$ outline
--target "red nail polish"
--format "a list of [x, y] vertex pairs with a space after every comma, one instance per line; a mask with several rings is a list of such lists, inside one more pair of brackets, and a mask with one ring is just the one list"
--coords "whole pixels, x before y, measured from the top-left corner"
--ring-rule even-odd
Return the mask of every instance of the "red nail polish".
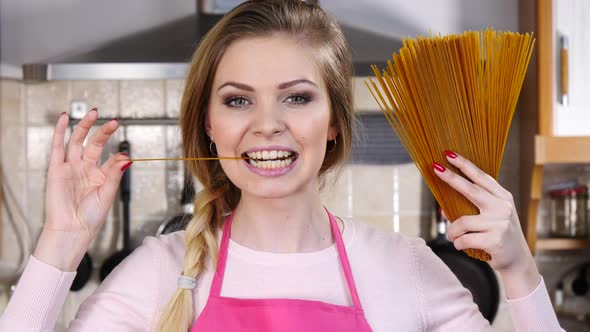
[[449, 150], [445, 150], [447, 151], [444, 151], [445, 155], [449, 157], [450, 158], [455, 159], [457, 156], [457, 154]]
[[129, 162], [122, 167], [121, 170], [121, 171], [125, 171], [126, 169], [130, 167], [133, 162], [131, 162], [133, 161]]
[[443, 172], [445, 172], [445, 167], [440, 164], [436, 162], [433, 162], [432, 164], [433, 168], [442, 173]]
[[96, 107], [94, 108], [92, 108], [89, 112], [95, 111], [96, 113], [98, 111]]
[[59, 115], [62, 116], [67, 114], [67, 112], [63, 112]]
[[119, 121], [118, 117], [114, 117], [116, 118], [112, 118], [111, 121], [114, 121], [119, 122]]
[[122, 152], [120, 154], [128, 157], [129, 156], [128, 153]]

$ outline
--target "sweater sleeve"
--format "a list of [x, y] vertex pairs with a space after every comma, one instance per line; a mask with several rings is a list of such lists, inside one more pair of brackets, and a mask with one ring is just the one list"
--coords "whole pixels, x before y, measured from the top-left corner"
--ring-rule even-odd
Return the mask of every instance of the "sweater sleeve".
[[423, 239], [416, 238], [408, 240], [412, 254], [416, 278], [416, 287], [418, 300], [422, 309], [422, 321], [423, 331], [492, 331], [490, 324], [481, 314], [470, 293], [460, 282], [452, 272], [432, 251], [425, 243]]
[[553, 308], [543, 279], [541, 279], [537, 287], [528, 295], [519, 299], [507, 299], [514, 326], [516, 331], [564, 331], [560, 326]]
[[[414, 263], [418, 277], [417, 286], [419, 299], [422, 303], [425, 331], [449, 331], [454, 330], [477, 331], [492, 331], [490, 324], [481, 314], [473, 300], [471, 293], [463, 287], [457, 278], [450, 270], [432, 251], [421, 239], [410, 240], [410, 247], [414, 255]], [[550, 301], [549, 296], [542, 278], [539, 285], [528, 295], [520, 299], [507, 300], [509, 305], [515, 331], [522, 332], [550, 332], [563, 331], [560, 327]]]
[[[159, 262], [161, 254], [161, 245], [158, 239], [151, 237], [144, 239], [143, 245], [138, 248], [108, 275], [92, 295], [81, 304], [74, 320], [71, 321], [67, 331], [75, 332], [86, 331], [146, 331], [151, 329], [156, 311], [157, 298], [159, 289]], [[53, 331], [55, 325], [76, 272], [63, 272], [38, 260], [32, 256], [3, 315], [0, 319], [0, 331]]]

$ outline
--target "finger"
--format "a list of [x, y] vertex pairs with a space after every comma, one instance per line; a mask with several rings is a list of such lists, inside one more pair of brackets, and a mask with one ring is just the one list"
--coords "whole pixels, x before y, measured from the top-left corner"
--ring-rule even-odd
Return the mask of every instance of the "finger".
[[68, 125], [69, 118], [64, 111], [58, 118], [52, 139], [50, 155], [49, 167], [54, 167], [64, 163], [65, 159], [64, 142], [65, 133]]
[[125, 170], [132, 162], [125, 160], [118, 160], [117, 162], [113, 163], [110, 167], [105, 173], [106, 179], [102, 186], [98, 190], [98, 196], [104, 207], [110, 207], [115, 199], [117, 191], [121, 181], [122, 176]]
[[101, 166], [101, 170], [103, 174], [107, 174], [112, 166], [113, 164], [118, 163], [122, 161], [129, 161], [129, 156], [125, 153], [118, 153], [109, 157], [105, 163]]
[[435, 174], [464, 196], [481, 210], [487, 206], [486, 202], [487, 202], [493, 197], [490, 193], [478, 185], [471, 182], [459, 175], [439, 164], [435, 162], [433, 166]]
[[470, 215], [468, 216], [463, 216], [457, 219], [452, 223], [448, 226], [447, 233], [448, 238], [452, 241], [457, 238], [465, 234], [472, 233], [487, 232], [492, 230], [494, 225], [489, 220], [481, 218], [481, 215]]
[[484, 172], [469, 160], [451, 151], [446, 150], [445, 154], [449, 162], [456, 167], [474, 183], [485, 189], [495, 196], [503, 199], [512, 200], [512, 194], [504, 188], [490, 175]]
[[453, 242], [454, 245], [457, 250], [474, 249], [478, 249], [483, 250], [490, 253], [492, 246], [490, 238], [490, 234], [481, 232], [479, 233], [467, 233], [460, 236], [454, 239]]
[[80, 121], [74, 130], [68, 143], [67, 153], [66, 158], [68, 161], [81, 159], [83, 143], [89, 131], [95, 122], [98, 117], [97, 109], [94, 108], [86, 114]]
[[86, 145], [83, 154], [82, 159], [87, 161], [98, 162], [102, 153], [105, 144], [118, 127], [118, 119], [113, 119], [99, 127], [99, 128], [91, 137]]

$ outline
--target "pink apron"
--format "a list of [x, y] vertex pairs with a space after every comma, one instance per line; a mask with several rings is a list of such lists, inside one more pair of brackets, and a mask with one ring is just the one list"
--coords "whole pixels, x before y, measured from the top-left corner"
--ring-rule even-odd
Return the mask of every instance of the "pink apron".
[[273, 331], [282, 332], [319, 332], [334, 331], [345, 332], [350, 331], [365, 332], [372, 331], [366, 320], [361, 306], [340, 232], [334, 217], [328, 212], [333, 236], [334, 236], [340, 260], [346, 279], [353, 303], [353, 307], [331, 304], [319, 301], [292, 299], [243, 299], [224, 297], [220, 295], [225, 269], [233, 214], [228, 218], [224, 226], [216, 272], [213, 279], [207, 304], [191, 328], [190, 332], [203, 331], [234, 331], [269, 332]]

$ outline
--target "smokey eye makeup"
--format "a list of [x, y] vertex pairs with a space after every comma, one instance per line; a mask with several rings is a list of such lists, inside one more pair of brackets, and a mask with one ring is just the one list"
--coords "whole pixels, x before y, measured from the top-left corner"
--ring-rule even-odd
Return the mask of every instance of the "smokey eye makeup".
[[[291, 106], [304, 106], [312, 102], [315, 98], [314, 94], [309, 92], [295, 92], [286, 95], [285, 97], [281, 97], [281, 102], [287, 104]], [[230, 94], [221, 98], [222, 102], [226, 107], [238, 109], [247, 107], [253, 104], [251, 97], [244, 95], [234, 94], [236, 95]]]
[[225, 106], [232, 108], [241, 108], [249, 106], [251, 103], [248, 97], [247, 96], [235, 95], [230, 95], [232, 96], [224, 97], [223, 96], [222, 101]]
[[309, 93], [305, 92], [303, 93], [295, 93], [289, 94], [285, 100], [287, 102], [294, 105], [305, 105], [309, 103], [314, 100], [314, 96]]

